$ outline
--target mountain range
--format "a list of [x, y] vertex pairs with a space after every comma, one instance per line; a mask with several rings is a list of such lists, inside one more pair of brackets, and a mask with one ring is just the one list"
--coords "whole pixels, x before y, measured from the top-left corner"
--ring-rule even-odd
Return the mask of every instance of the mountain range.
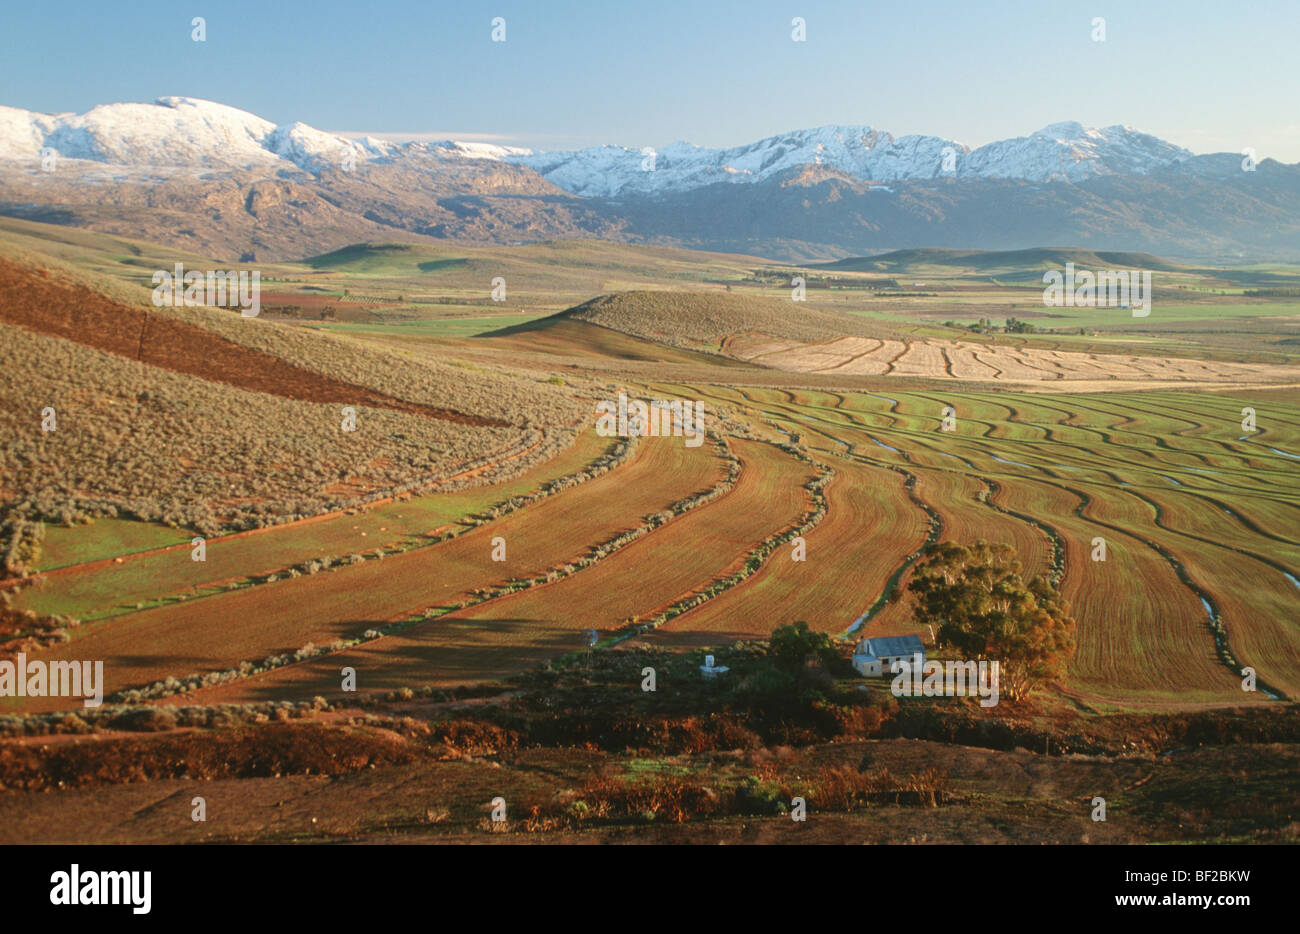
[[1200, 155], [1129, 127], [1090, 128], [1068, 121], [975, 148], [939, 136], [895, 136], [868, 126], [831, 126], [794, 131], [723, 150], [676, 143], [658, 149], [605, 146], [550, 152], [469, 142], [403, 142], [329, 134], [299, 122], [282, 126], [231, 106], [172, 96], [153, 103], [113, 103], [79, 114], [50, 115], [0, 106], [0, 213], [170, 242], [221, 257], [274, 260], [318, 253], [362, 239], [452, 239], [481, 244], [587, 236], [745, 252], [800, 261], [919, 246], [1016, 249], [1054, 241], [1108, 249], [1144, 250], [1198, 259], [1300, 259], [1300, 166], [1265, 160], [1256, 165], [1237, 154]]

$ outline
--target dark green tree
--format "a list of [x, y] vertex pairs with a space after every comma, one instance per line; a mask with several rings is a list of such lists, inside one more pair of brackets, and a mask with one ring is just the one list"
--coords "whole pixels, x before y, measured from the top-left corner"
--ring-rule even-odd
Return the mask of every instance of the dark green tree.
[[769, 642], [769, 654], [780, 668], [793, 672], [801, 671], [811, 659], [829, 667], [838, 659], [838, 653], [830, 638], [826, 633], [811, 631], [805, 621], [798, 621], [791, 624], [779, 626], [773, 632]]

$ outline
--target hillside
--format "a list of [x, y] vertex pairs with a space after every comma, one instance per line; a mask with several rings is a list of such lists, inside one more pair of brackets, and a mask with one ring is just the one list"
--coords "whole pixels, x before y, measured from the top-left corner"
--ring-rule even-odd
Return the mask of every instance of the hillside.
[[[570, 444], [580, 410], [569, 391], [528, 378], [395, 355], [336, 338], [209, 308], [158, 309], [120, 302], [41, 267], [0, 259], [0, 331], [5, 379], [0, 386], [0, 435], [6, 439], [0, 462], [0, 520], [8, 524], [42, 518], [59, 522], [100, 515], [132, 516], [205, 531], [260, 526], [334, 510], [412, 489], [463, 485], [509, 475]], [[349, 407], [356, 421], [344, 428]]]
[[759, 334], [801, 341], [828, 340], [847, 335], [871, 337], [887, 329], [882, 326], [815, 308], [805, 303], [716, 292], [627, 292], [600, 296], [552, 317], [561, 320], [579, 320], [646, 339], [693, 349], [721, 350], [724, 340], [736, 334]]

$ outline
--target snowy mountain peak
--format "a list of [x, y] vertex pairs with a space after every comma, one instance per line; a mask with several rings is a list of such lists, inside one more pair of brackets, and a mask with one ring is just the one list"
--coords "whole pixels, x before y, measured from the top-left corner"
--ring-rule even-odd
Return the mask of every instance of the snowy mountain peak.
[[659, 149], [603, 145], [573, 151], [543, 152], [486, 143], [448, 141], [440, 143], [392, 142], [373, 138], [353, 139], [324, 132], [300, 122], [279, 126], [254, 114], [215, 102], [187, 97], [163, 97], [152, 103], [117, 103], [98, 106], [83, 114], [42, 114], [0, 106], [0, 161], [38, 165], [42, 150], [53, 150], [62, 158], [135, 168], [242, 169], [312, 173], [423, 154], [443, 159], [510, 162], [531, 168], [562, 189], [583, 196], [613, 197], [682, 191], [717, 183], [741, 184], [760, 181], [805, 165], [822, 166], [862, 180], [880, 182], [942, 178], [994, 178], [1079, 181], [1103, 174], [1145, 174], [1191, 157], [1189, 151], [1124, 126], [1089, 128], [1073, 120], [1050, 124], [1028, 136], [994, 142], [975, 149], [942, 137], [919, 135], [897, 137], [868, 125], [831, 125], [791, 131], [722, 150], [678, 142]]
[[42, 150], [51, 149], [62, 158], [130, 167], [179, 167], [197, 169], [295, 169], [316, 174], [330, 168], [349, 167], [411, 151], [430, 151], [448, 158], [500, 159], [527, 154], [529, 150], [472, 143], [395, 143], [371, 137], [352, 139], [321, 131], [301, 122], [279, 126], [252, 113], [215, 102], [189, 97], [162, 97], [152, 103], [118, 103], [98, 106], [83, 114], [42, 114], [0, 106], [0, 161], [38, 163]]
[[1088, 128], [1076, 121], [1053, 123], [1029, 136], [996, 142], [974, 149], [953, 140], [925, 135], [895, 136], [868, 126], [828, 126], [788, 132], [739, 147], [714, 149], [678, 143], [658, 151], [602, 146], [569, 152], [540, 153], [510, 159], [535, 169], [558, 186], [576, 194], [607, 197], [687, 190], [718, 182], [739, 183], [759, 181], [801, 165], [821, 165], [863, 180], [882, 182], [939, 178], [1010, 178], [1036, 181], [1061, 180], [1078, 181], [1101, 174], [1143, 174], [1191, 157], [1191, 152], [1127, 127]]
[[1061, 141], [1075, 140], [1085, 137], [1090, 131], [1077, 121], [1067, 121], [1050, 124], [1035, 132], [1032, 136]]

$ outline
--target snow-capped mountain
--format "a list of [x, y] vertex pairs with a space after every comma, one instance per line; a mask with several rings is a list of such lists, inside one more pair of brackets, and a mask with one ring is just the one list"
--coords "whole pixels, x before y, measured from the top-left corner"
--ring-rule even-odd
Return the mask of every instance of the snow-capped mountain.
[[964, 150], [959, 144], [935, 138], [908, 137], [895, 143], [890, 135], [866, 126], [829, 126], [774, 136], [747, 145], [724, 149], [711, 149], [678, 142], [657, 150], [649, 147], [639, 150], [609, 145], [568, 152], [543, 152], [513, 157], [512, 161], [529, 166], [566, 191], [586, 196], [612, 196], [686, 190], [720, 182], [753, 183], [804, 164], [822, 164], [860, 178], [900, 178], [899, 172], [915, 171], [925, 156], [932, 155], [937, 170], [944, 145], [956, 152]]
[[1087, 128], [1076, 122], [1050, 124], [1030, 136], [994, 142], [981, 147], [958, 159], [958, 176], [970, 177], [1023, 179], [1039, 181], [1063, 178], [1073, 183], [1101, 175], [1146, 175], [1194, 157], [1190, 151], [1126, 126], [1111, 126], [1103, 129]]
[[503, 159], [530, 151], [477, 143], [395, 143], [370, 137], [351, 139], [323, 132], [300, 122], [281, 126], [237, 108], [193, 98], [167, 97], [152, 103], [118, 103], [98, 106], [84, 114], [46, 115], [0, 105], [0, 162], [39, 163], [43, 150], [53, 150], [60, 158], [139, 168], [161, 168], [298, 170], [318, 175], [322, 170], [388, 160], [417, 152], [446, 157]]
[[1052, 124], [1030, 135], [973, 148], [939, 136], [895, 136], [868, 126], [831, 126], [784, 133], [741, 146], [713, 149], [678, 142], [655, 151], [604, 145], [570, 152], [545, 152], [468, 142], [403, 142], [329, 134], [302, 123], [280, 125], [236, 108], [190, 98], [165, 98], [153, 103], [108, 104], [81, 114], [48, 115], [0, 106], [0, 215], [84, 227], [218, 256], [261, 261], [308, 256], [364, 241], [406, 240], [492, 244], [580, 238], [669, 244], [803, 261], [918, 246], [1017, 249], [1060, 242], [1213, 259], [1227, 252], [1288, 261], [1300, 259], [1300, 165], [1246, 161], [1234, 154], [1198, 155], [1128, 127], [1087, 128], [1077, 123]]
[[1100, 175], [1145, 174], [1191, 157], [1190, 151], [1126, 127], [1086, 128], [1078, 123], [1057, 123], [1028, 136], [991, 143], [973, 150], [955, 141], [935, 136], [912, 135], [900, 137], [866, 126], [832, 126], [796, 131], [730, 149], [708, 149], [678, 142], [659, 151], [603, 146], [568, 152], [547, 152], [512, 157], [515, 162], [531, 167], [558, 186], [576, 194], [604, 197], [686, 190], [718, 182], [759, 182], [798, 165], [820, 164], [860, 179], [884, 182], [938, 178], [1010, 178], [1034, 181], [1065, 180], [1073, 182]]
[[328, 169], [395, 161], [415, 153], [450, 159], [486, 159], [513, 163], [532, 169], [563, 190], [590, 198], [686, 191], [719, 182], [756, 183], [802, 165], [822, 165], [858, 179], [885, 182], [951, 177], [1081, 181], [1099, 175], [1142, 175], [1192, 157], [1189, 151], [1127, 127], [1087, 128], [1078, 123], [1055, 123], [1029, 136], [1000, 141], [974, 149], [943, 137], [915, 135], [898, 137], [868, 126], [830, 126], [794, 131], [741, 146], [715, 150], [678, 142], [656, 150], [609, 145], [564, 152], [542, 152], [478, 143], [398, 143], [372, 138], [352, 139], [326, 133], [299, 122], [284, 127], [230, 106], [191, 98], [169, 97], [150, 103], [118, 103], [99, 106], [83, 114], [46, 115], [0, 106], [0, 161], [38, 163], [43, 150], [52, 150], [62, 158], [141, 168], [178, 167], [220, 169], [296, 170], [316, 175]]

